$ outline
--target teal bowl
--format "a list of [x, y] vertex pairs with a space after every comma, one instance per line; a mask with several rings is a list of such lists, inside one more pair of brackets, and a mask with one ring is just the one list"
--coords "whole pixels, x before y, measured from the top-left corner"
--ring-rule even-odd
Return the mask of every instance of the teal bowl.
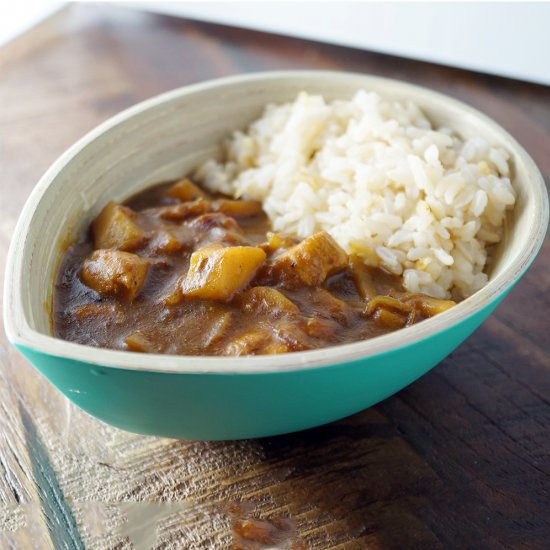
[[[175, 90], [136, 105], [95, 128], [58, 159], [37, 184], [27, 202], [16, 227], [8, 257], [4, 299], [5, 326], [10, 342], [52, 383], [80, 408], [112, 425], [132, 432], [177, 438], [209, 440], [240, 439], [280, 434], [314, 427], [349, 415], [372, 405], [402, 389], [436, 365], [480, 325], [528, 268], [542, 244], [548, 221], [548, 201], [543, 179], [531, 158], [509, 134], [488, 117], [452, 98], [406, 83], [359, 74], [302, 71], [253, 74], [212, 81]], [[480, 134], [491, 143], [505, 148], [511, 155], [518, 200], [507, 218], [505, 236], [493, 255], [488, 285], [450, 310], [414, 326], [370, 340], [319, 350], [269, 356], [233, 358], [153, 355], [98, 349], [53, 338], [50, 317], [53, 283], [65, 246], [79, 235], [108, 200], [122, 200], [156, 182], [176, 178], [188, 172], [204, 159], [216, 154], [221, 140], [259, 116], [266, 103], [292, 100], [300, 90], [323, 94], [329, 99], [349, 97], [361, 87], [389, 97], [417, 102], [435, 124], [451, 127], [464, 137]]]

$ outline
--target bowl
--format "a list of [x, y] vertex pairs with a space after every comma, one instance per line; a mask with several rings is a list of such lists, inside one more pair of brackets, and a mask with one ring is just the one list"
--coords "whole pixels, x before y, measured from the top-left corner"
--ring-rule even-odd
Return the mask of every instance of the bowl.
[[[211, 440], [250, 438], [302, 430], [345, 417], [381, 401], [414, 381], [443, 359], [484, 321], [532, 263], [542, 243], [548, 222], [548, 200], [543, 178], [529, 155], [505, 130], [474, 108], [441, 94], [402, 82], [365, 75], [335, 72], [295, 71], [259, 73], [216, 80], [180, 88], [141, 103], [102, 123], [65, 152], [38, 182], [21, 213], [9, 251], [5, 289], [4, 314], [8, 339], [39, 371], [81, 409], [114, 426], [133, 432], [176, 438]], [[121, 201], [154, 183], [182, 177], [207, 157], [217, 154], [219, 143], [235, 129], [242, 128], [260, 115], [266, 103], [290, 101], [302, 90], [323, 94], [327, 99], [348, 98], [360, 87], [400, 100], [410, 99], [420, 105], [435, 124], [451, 127], [463, 136], [482, 135], [491, 143], [504, 147], [511, 155], [518, 202], [507, 218], [505, 236], [499, 246], [490, 270], [490, 280], [485, 287], [450, 310], [411, 327], [370, 340], [323, 349], [270, 356], [236, 357], [200, 357], [147, 354], [93, 348], [53, 337], [50, 314], [54, 279], [67, 244], [78, 236], [109, 200]]]

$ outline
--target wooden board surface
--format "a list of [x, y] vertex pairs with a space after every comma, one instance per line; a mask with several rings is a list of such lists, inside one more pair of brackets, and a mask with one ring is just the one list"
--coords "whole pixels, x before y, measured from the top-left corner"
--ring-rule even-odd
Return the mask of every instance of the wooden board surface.
[[[0, 335], [0, 548], [265, 548], [271, 544], [246, 540], [253, 530], [261, 538], [278, 537], [277, 548], [351, 549], [426, 548], [496, 548], [547, 549], [550, 545], [550, 244], [548, 239], [531, 269], [490, 319], [454, 353], [419, 381], [377, 406], [342, 421], [302, 433], [259, 440], [219, 443], [167, 440], [125, 433], [99, 422], [74, 407], [9, 346], [2, 331]], [[550, 181], [550, 88], [354, 50], [283, 37], [186, 21], [99, 5], [72, 5], [0, 50], [0, 278], [4, 271], [6, 252], [18, 214], [37, 179], [60, 153], [93, 126], [133, 103], [169, 89], [213, 77], [259, 70], [302, 68], [350, 70], [398, 78], [434, 88], [472, 104], [497, 120], [523, 144]]]

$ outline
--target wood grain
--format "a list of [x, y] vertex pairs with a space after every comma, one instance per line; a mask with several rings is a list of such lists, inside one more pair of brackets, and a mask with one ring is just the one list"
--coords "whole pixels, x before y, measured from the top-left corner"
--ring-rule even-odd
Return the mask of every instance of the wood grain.
[[[491, 318], [451, 356], [413, 385], [377, 406], [342, 421], [306, 432], [259, 440], [218, 443], [164, 440], [120, 432], [80, 412], [40, 377], [0, 336], [0, 547], [11, 548], [262, 548], [274, 532], [281, 548], [381, 549], [396, 548], [493, 548], [544, 549], [550, 546], [550, 321], [550, 245], [548, 239], [531, 269]], [[169, 89], [213, 77], [259, 70], [306, 68], [349, 70], [403, 79], [445, 92], [483, 110], [510, 131], [527, 149], [550, 181], [550, 88], [330, 45], [146, 14], [106, 5], [71, 5], [0, 51], [0, 272], [3, 276], [6, 252], [19, 211], [41, 173], [67, 147], [95, 125], [133, 103]]]

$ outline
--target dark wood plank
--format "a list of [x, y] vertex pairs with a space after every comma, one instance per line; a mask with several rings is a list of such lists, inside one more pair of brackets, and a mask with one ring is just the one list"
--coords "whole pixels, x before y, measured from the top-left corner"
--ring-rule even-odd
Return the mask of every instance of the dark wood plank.
[[[46, 546], [62, 536], [94, 548], [124, 547], [158, 527], [157, 547], [225, 548], [245, 518], [264, 518], [254, 528], [275, 531], [294, 548], [548, 548], [550, 541], [550, 349], [549, 330], [550, 246], [548, 239], [531, 269], [485, 325], [428, 375], [379, 405], [340, 422], [301, 433], [253, 441], [218, 443], [161, 440], [122, 433], [82, 414], [46, 383], [0, 338], [1, 414], [0, 463], [0, 540], [5, 547], [29, 547], [30, 541]], [[95, 125], [133, 103], [169, 89], [213, 77], [262, 70], [301, 68], [349, 70], [398, 78], [440, 90], [478, 107], [507, 128], [527, 148], [550, 182], [550, 89], [542, 86], [314, 42], [143, 13], [105, 5], [73, 5], [0, 50], [0, 210], [0, 271], [3, 277], [5, 254], [19, 211], [39, 176], [66, 147]], [[56, 501], [58, 507], [45, 518], [39, 513]], [[255, 547], [236, 535], [235, 544]], [[63, 531], [57, 532], [50, 524], [57, 519]]]

